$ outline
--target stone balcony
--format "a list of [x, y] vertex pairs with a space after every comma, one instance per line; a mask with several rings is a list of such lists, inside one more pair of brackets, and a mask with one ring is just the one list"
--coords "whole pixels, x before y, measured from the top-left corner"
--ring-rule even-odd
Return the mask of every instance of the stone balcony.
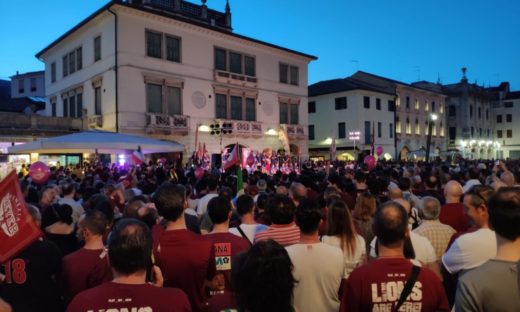
[[304, 127], [299, 125], [285, 125], [289, 139], [305, 139], [306, 137]]
[[233, 125], [233, 132], [237, 135], [235, 136], [244, 137], [259, 137], [263, 136], [262, 125], [260, 122], [252, 121], [224, 121], [227, 123], [232, 123]]
[[176, 134], [187, 135], [190, 129], [189, 125], [190, 117], [185, 115], [173, 115], [154, 113], [146, 113], [146, 132], [149, 134], [166, 134], [164, 135]]
[[218, 70], [214, 70], [214, 80], [218, 82], [234, 85], [242, 87], [257, 88], [257, 78], [255, 77], [224, 71]]

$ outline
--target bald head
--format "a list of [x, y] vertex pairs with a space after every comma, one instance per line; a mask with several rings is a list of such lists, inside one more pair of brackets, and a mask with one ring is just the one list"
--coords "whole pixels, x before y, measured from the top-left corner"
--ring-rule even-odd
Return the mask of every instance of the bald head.
[[390, 201], [385, 203], [378, 208], [374, 217], [373, 224], [373, 230], [377, 237], [380, 244], [389, 248], [402, 248], [402, 242], [404, 239], [406, 234], [408, 223], [408, 217], [404, 208], [399, 203]]
[[403, 207], [407, 213], [409, 216], [411, 212], [411, 206], [410, 202], [406, 200], [403, 198], [397, 198], [393, 200], [392, 201], [397, 203]]
[[446, 203], [459, 203], [460, 199], [464, 192], [462, 187], [460, 183], [456, 181], [452, 180], [445, 185], [444, 192], [444, 194], [446, 199]]
[[403, 198], [403, 194], [401, 189], [397, 187], [396, 187], [389, 189], [389, 197], [391, 200], [400, 199], [398, 198]]
[[500, 175], [500, 179], [505, 185], [509, 187], [514, 186], [515, 182], [515, 180], [514, 176], [511, 172], [507, 171], [505, 172], [504, 172]]

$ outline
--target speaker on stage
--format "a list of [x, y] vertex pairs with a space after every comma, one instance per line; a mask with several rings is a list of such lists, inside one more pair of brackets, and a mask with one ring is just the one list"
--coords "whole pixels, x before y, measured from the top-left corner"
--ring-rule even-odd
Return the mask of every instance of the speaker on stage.
[[215, 153], [211, 155], [211, 160], [212, 166], [217, 168], [221, 168], [222, 162], [222, 155], [217, 153]]

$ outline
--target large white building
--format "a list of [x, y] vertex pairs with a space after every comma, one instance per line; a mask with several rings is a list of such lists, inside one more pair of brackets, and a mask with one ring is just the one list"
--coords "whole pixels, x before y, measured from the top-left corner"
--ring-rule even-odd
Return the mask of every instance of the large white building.
[[385, 159], [393, 158], [395, 154], [394, 112], [396, 95], [393, 89], [376, 86], [351, 78], [322, 81], [309, 86], [309, 148], [311, 159], [330, 159], [329, 151], [334, 139], [336, 147], [336, 158], [340, 160], [358, 159], [359, 155], [369, 153], [372, 147], [372, 138], [374, 142], [374, 147], [383, 147]]
[[[303, 157], [307, 157], [307, 86], [308, 64], [316, 57], [233, 33], [231, 26], [231, 11], [228, 3], [223, 13], [206, 8], [205, 1], [200, 5], [180, 0], [114, 1], [104, 6], [42, 50], [36, 56], [45, 63], [47, 114], [53, 116], [88, 117], [91, 127], [112, 131], [151, 136], [184, 144], [188, 155], [194, 150], [196, 141], [205, 143], [209, 153], [221, 154], [221, 147], [237, 142], [256, 150], [267, 148], [277, 149], [283, 146], [278, 137], [280, 130], [285, 131], [292, 147], [299, 146]], [[231, 123], [232, 133], [221, 136], [210, 135], [209, 125]]]
[[520, 91], [510, 92], [500, 101], [493, 103], [495, 126], [495, 141], [497, 146], [496, 151], [496, 157], [503, 159], [520, 159]]

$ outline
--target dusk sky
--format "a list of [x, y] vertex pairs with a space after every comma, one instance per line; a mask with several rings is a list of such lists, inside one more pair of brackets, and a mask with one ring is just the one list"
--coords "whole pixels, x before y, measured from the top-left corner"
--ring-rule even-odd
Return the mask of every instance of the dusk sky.
[[[409, 83], [419, 80], [447, 83], [459, 82], [461, 76], [461, 67], [468, 67], [467, 75], [470, 82], [476, 82], [480, 85], [496, 85], [501, 81], [509, 81], [513, 90], [520, 90], [520, 1], [514, 0], [323, 0], [230, 0], [234, 32], [246, 36], [317, 56], [318, 60], [311, 63], [309, 69], [309, 84], [323, 80], [346, 77], [360, 70]], [[21, 73], [43, 69], [43, 63], [36, 59], [34, 55], [107, 2], [109, 0], [0, 0], [0, 27], [2, 42], [0, 52], [0, 79], [9, 79], [17, 70]], [[224, 10], [225, 0], [208, 0], [207, 4], [211, 9]]]

